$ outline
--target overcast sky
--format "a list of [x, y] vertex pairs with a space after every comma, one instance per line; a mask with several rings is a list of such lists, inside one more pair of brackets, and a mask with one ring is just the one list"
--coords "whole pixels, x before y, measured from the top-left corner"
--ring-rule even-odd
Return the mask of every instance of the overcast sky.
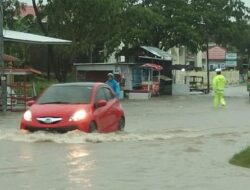
[[[21, 2], [25, 2], [29, 4], [32, 4], [32, 0], [20, 0]], [[241, 0], [246, 3], [246, 5], [250, 7], [250, 0]], [[45, 1], [47, 0], [43, 0]]]
[[244, 1], [247, 5], [248, 6], [250, 7], [250, 0], [243, 0], [243, 3]]

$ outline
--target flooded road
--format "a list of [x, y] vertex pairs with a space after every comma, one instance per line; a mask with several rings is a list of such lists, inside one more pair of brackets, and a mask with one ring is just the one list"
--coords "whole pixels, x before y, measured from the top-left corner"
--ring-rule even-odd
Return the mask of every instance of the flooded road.
[[237, 189], [244, 190], [250, 189], [250, 170], [232, 166], [228, 162], [232, 155], [250, 144], [250, 117], [248, 97], [235, 97], [227, 98], [228, 106], [217, 110], [213, 108], [210, 96], [189, 96], [185, 97], [166, 97], [153, 99], [149, 101], [124, 101], [123, 106], [126, 111], [127, 123], [125, 132], [109, 134], [84, 134], [80, 132], [72, 132], [65, 134], [49, 134], [42, 132], [31, 134], [21, 134], [18, 128], [21, 113], [11, 113], [4, 116], [0, 114], [0, 189], [14, 190], [18, 189], [25, 190], [33, 189], [42, 190], [71, 190], [80, 189], [103, 190], [150, 190], [154, 189], [187, 190], [233, 190]]

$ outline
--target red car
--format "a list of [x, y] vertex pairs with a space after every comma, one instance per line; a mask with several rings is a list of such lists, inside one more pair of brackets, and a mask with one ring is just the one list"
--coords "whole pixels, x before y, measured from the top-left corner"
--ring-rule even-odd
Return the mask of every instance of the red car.
[[123, 109], [119, 101], [115, 96], [113, 91], [108, 85], [101, 83], [65, 83], [63, 84], [56, 84], [51, 86], [39, 97], [37, 101], [31, 101], [27, 103], [30, 109], [25, 112], [22, 119], [20, 128], [32, 132], [40, 130], [61, 132], [65, 132], [77, 129], [86, 132], [92, 132], [96, 131], [101, 132], [113, 132], [119, 130], [124, 130], [125, 124], [125, 118]]

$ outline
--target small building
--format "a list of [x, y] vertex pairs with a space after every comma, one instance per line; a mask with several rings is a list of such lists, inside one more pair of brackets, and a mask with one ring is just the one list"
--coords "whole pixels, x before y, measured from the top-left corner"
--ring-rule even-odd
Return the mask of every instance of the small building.
[[115, 77], [120, 83], [120, 84], [125, 91], [129, 91], [133, 89], [132, 82], [132, 71], [136, 64], [134, 63], [75, 63], [74, 66], [75, 66], [76, 74], [76, 80], [78, 81], [93, 82], [105, 82], [107, 79], [107, 74], [110, 73], [114, 73]]
[[97, 82], [105, 82], [107, 79], [107, 73], [114, 73], [116, 80], [119, 81], [122, 88], [125, 92], [134, 92], [136, 93], [145, 92], [145, 88], [143, 88], [142, 81], [145, 81], [145, 77], [148, 77], [147, 80], [153, 80], [153, 74], [156, 72], [152, 72], [147, 68], [139, 67], [147, 63], [152, 64], [158, 65], [162, 67], [159, 78], [160, 88], [161, 94], [167, 94], [171, 95], [172, 81], [172, 60], [170, 55], [166, 52], [158, 48], [149, 46], [141, 46], [141, 48], [136, 54], [130, 55], [125, 55], [125, 61], [116, 63], [76, 63], [74, 64], [76, 72], [76, 81]]
[[[14, 42], [28, 43], [35, 44], [45, 44], [43, 45], [53, 44], [57, 45], [62, 44], [70, 44], [71, 42], [72, 41], [55, 38], [38, 35], [29, 33], [20, 32], [9, 30], [4, 29], [3, 32], [3, 37], [5, 41]], [[30, 73], [34, 73], [34, 70], [24, 71], [26, 70], [13, 70], [12, 66], [14, 65], [10, 64], [9, 63], [8, 68], [9, 69], [5, 69], [5, 64], [1, 70], [1, 84], [2, 88], [0, 89], [5, 89], [0, 94], [0, 104], [3, 112], [5, 112], [8, 108], [8, 90], [6, 82], [6, 77], [8, 81], [8, 83], [11, 82], [13, 77], [8, 77], [8, 75], [13, 75], [13, 73], [19, 74], [22, 75], [29, 75]], [[10, 86], [10, 97], [11, 110], [13, 111], [12, 107], [13, 109], [12, 103], [18, 102], [19, 100], [21, 101], [23, 106], [22, 107], [26, 108], [26, 101], [30, 98], [26, 96], [27, 92], [27, 87], [25, 83], [22, 83], [15, 85]], [[16, 93], [13, 93], [13, 88], [19, 88], [20, 86], [24, 88], [19, 90], [23, 92], [21, 92], [20, 99]], [[13, 57], [6, 57], [6, 62], [10, 62], [10, 58], [13, 59]], [[12, 101], [12, 99], [14, 99], [17, 101]], [[34, 95], [36, 93], [33, 93], [33, 97]]]
[[[227, 69], [234, 69], [237, 65], [237, 54], [235, 53], [228, 52], [226, 48], [221, 47], [217, 45], [216, 45], [209, 47], [209, 69], [210, 71], [214, 71], [215, 69], [220, 68], [224, 70]], [[204, 67], [206, 67], [207, 61], [207, 56], [205, 51], [203, 54], [203, 63]]]
[[20, 9], [20, 17], [22, 17], [22, 18], [26, 16], [29, 16], [30, 15], [35, 17], [35, 11], [33, 6], [32, 5], [24, 4], [25, 5], [21, 8]]

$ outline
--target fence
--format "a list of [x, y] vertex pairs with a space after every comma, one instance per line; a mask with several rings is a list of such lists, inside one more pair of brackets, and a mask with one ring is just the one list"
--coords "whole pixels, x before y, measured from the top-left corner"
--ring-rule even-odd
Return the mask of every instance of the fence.
[[[208, 84], [207, 83], [207, 72], [205, 71], [197, 71], [199, 72], [191, 71], [184, 72], [182, 71], [173, 71], [174, 81], [175, 84], [184, 84], [185, 82], [185, 76], [200, 76], [204, 78], [204, 85]], [[235, 85], [239, 84], [240, 80], [240, 76], [239, 71], [224, 71], [221, 73], [225, 76], [227, 83], [227, 85]], [[216, 72], [210, 72], [210, 84], [212, 84], [213, 77], [216, 75]]]

